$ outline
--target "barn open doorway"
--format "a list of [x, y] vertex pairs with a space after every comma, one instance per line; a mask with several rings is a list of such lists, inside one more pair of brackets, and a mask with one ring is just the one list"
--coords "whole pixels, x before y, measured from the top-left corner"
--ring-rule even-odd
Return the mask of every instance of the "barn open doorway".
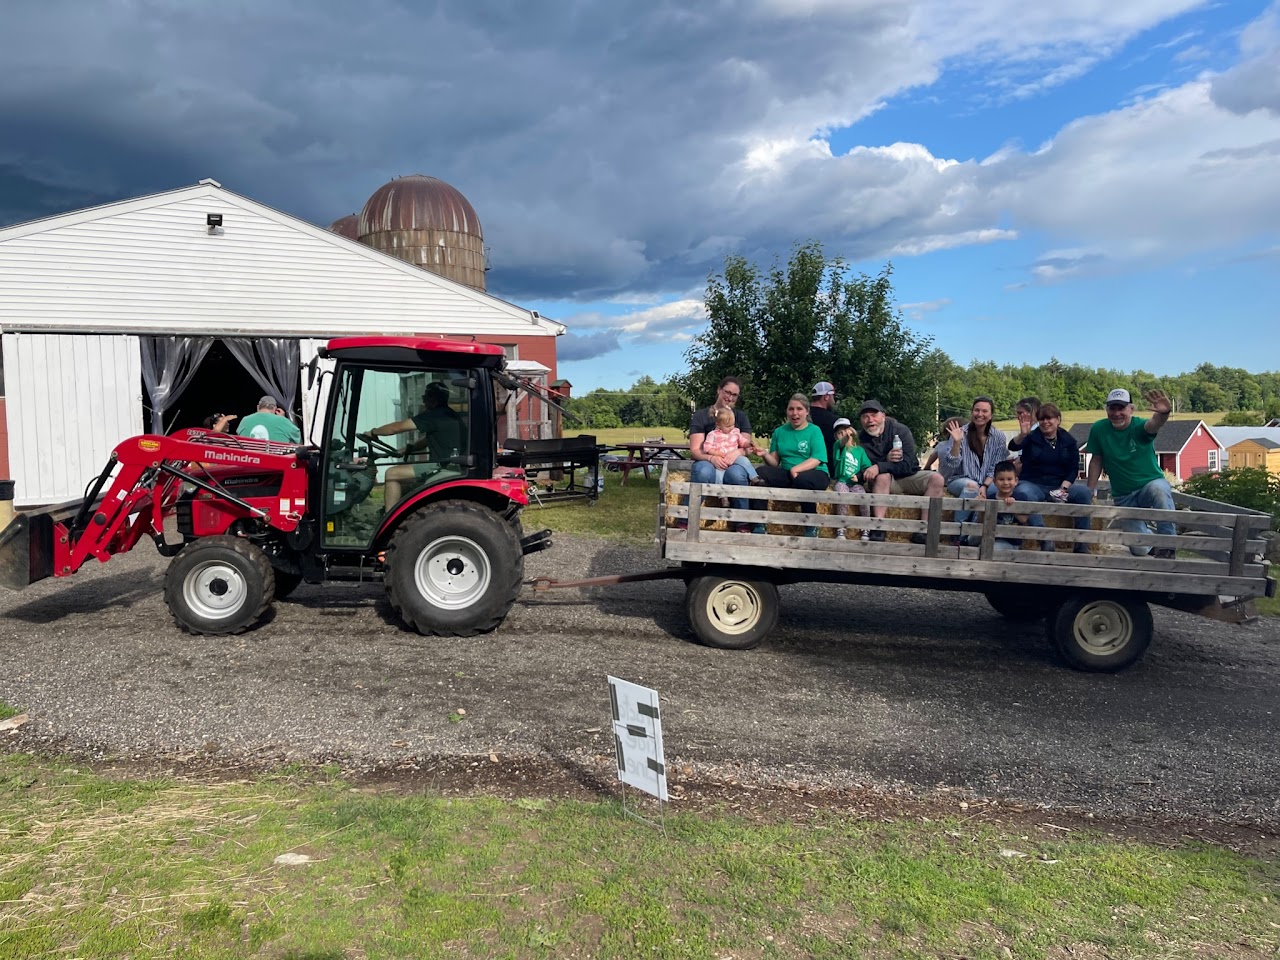
[[[233, 354], [222, 339], [216, 339], [211, 344], [189, 383], [167, 406], [166, 431], [170, 432], [184, 428], [202, 426], [206, 418], [216, 414], [235, 414], [240, 419], [256, 411], [258, 400], [267, 392]], [[296, 399], [289, 418], [300, 424], [300, 400]], [[286, 402], [285, 398], [277, 397], [278, 402]], [[236, 424], [233, 420], [231, 429], [234, 433]]]

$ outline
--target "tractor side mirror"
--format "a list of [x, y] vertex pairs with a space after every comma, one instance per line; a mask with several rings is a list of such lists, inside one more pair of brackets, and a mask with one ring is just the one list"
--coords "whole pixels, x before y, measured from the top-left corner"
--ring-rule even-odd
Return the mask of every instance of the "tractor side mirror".
[[318, 370], [319, 356], [313, 355], [307, 366], [307, 386], [310, 391], [314, 386]]

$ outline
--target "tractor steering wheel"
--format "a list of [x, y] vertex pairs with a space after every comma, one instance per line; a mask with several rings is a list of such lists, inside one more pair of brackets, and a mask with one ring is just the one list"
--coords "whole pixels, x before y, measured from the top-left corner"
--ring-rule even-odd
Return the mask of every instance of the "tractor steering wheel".
[[399, 457], [403, 455], [399, 449], [384, 441], [380, 438], [367, 433], [358, 433], [357, 438], [367, 444], [371, 451], [375, 449], [392, 456]]

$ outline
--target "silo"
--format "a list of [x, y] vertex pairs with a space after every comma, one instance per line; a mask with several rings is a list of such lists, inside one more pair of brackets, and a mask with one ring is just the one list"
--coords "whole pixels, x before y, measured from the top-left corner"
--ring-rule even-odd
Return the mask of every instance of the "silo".
[[485, 267], [482, 229], [474, 209], [459, 191], [439, 179], [422, 175], [412, 175], [395, 179], [380, 187], [367, 201], [359, 217], [358, 238], [361, 242], [413, 264], [479, 290], [485, 290]]
[[340, 218], [336, 220], [327, 227], [329, 231], [352, 240], [358, 240], [358, 228], [359, 220], [358, 215], [352, 213]]

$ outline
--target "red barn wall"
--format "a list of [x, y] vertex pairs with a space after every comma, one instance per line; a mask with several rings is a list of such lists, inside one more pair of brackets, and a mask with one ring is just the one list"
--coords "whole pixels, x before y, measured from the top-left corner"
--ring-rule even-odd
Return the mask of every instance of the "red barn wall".
[[1208, 452], [1218, 449], [1217, 445], [1206, 428], [1201, 425], [1182, 450], [1179, 465], [1179, 478], [1185, 480], [1197, 473], [1205, 472], [1208, 468]]

